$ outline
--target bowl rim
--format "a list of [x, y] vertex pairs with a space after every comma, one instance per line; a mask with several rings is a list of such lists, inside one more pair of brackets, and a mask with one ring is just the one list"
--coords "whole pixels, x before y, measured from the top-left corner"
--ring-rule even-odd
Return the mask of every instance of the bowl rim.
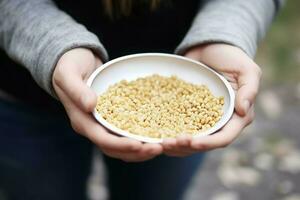
[[[228, 81], [219, 73], [205, 64], [195, 60], [185, 57], [179, 55], [164, 53], [136, 53], [138, 54], [133, 54], [120, 57], [114, 59], [105, 63], [99, 67], [91, 74], [86, 83], [88, 87], [91, 87], [95, 78], [97, 77], [100, 72], [107, 68], [115, 63], [125, 60], [133, 58], [153, 56], [166, 57], [179, 59], [187, 61], [199, 65], [207, 70], [208, 70], [215, 74], [222, 82], [225, 86], [229, 95], [230, 102], [229, 103], [228, 111], [224, 114], [222, 122], [217, 126], [213, 126], [213, 127], [198, 134], [193, 136], [195, 138], [211, 135], [215, 133], [223, 127], [225, 126], [232, 116], [234, 111], [235, 93], [232, 87]], [[163, 138], [152, 138], [144, 136], [137, 135], [121, 129], [115, 126], [107, 121], [103, 118], [101, 116], [96, 110], [96, 107], [92, 113], [92, 114], [97, 121], [105, 128], [111, 132], [120, 136], [123, 136], [138, 140], [142, 142], [151, 143], [162, 143]]]

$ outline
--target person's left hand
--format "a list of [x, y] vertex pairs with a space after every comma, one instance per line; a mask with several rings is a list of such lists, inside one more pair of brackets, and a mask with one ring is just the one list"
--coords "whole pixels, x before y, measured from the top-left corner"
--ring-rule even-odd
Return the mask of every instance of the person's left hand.
[[184, 56], [204, 63], [223, 75], [230, 83], [236, 93], [235, 111], [232, 117], [226, 125], [219, 131], [212, 135], [196, 138], [192, 138], [191, 136], [187, 135], [180, 136], [175, 139], [171, 138], [164, 139], [162, 144], [166, 155], [173, 156], [187, 156], [191, 154], [225, 147], [234, 141], [240, 134], [245, 127], [253, 121], [254, 117], [254, 110], [253, 106], [257, 92], [258, 92], [261, 73], [260, 68], [255, 64], [253, 60], [246, 55], [241, 49], [227, 44], [214, 44], [208, 44], [195, 47], [189, 50]]

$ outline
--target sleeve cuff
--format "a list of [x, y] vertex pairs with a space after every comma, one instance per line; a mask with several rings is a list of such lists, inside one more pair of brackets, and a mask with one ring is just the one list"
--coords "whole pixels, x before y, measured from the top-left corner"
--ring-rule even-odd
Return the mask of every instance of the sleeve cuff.
[[189, 33], [186, 37], [175, 50], [175, 53], [180, 55], [184, 55], [190, 48], [200, 45], [210, 43], [223, 43], [231, 45], [238, 47], [243, 50], [246, 54], [253, 58], [255, 55], [256, 50], [257, 46], [250, 42], [252, 41], [248, 41], [237, 35], [238, 34], [235, 35], [231, 33], [223, 32], [212, 32], [214, 31], [209, 32], [205, 31], [201, 32], [202, 31], [195, 33]]
[[61, 56], [66, 52], [72, 49], [81, 47], [91, 49], [94, 53], [98, 55], [100, 59], [104, 62], [108, 61], [108, 56], [106, 50], [95, 35], [87, 31], [85, 32], [74, 33], [66, 36], [61, 36], [55, 40], [52, 40], [42, 51], [34, 71], [31, 71], [32, 74], [39, 86], [46, 90], [49, 94], [55, 98], [57, 98], [56, 94], [53, 88], [52, 81], [52, 76], [56, 65]]
[[276, 12], [273, 0], [253, 0], [249, 1], [239, 0], [211, 0], [204, 3], [196, 17], [189, 31], [181, 43], [174, 52], [182, 55], [191, 47], [207, 43], [226, 43], [240, 48], [248, 55], [253, 58], [256, 52], [258, 42], [265, 36], [266, 32], [272, 21]]

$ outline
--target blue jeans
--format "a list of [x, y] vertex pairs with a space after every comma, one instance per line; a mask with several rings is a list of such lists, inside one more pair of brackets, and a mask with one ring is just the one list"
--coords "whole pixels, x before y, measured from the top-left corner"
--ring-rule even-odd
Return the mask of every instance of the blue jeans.
[[[50, 114], [45, 111], [36, 110], [23, 105], [10, 103], [0, 100], [0, 186], [7, 194], [9, 200], [82, 200], [86, 199], [86, 182], [90, 171], [92, 150], [93, 145], [86, 139], [73, 132], [70, 126], [67, 118], [63, 112], [58, 112], [54, 114]], [[184, 158], [177, 158], [160, 156], [152, 160], [140, 163], [127, 163], [104, 156], [104, 160], [107, 167], [108, 175], [108, 183], [111, 200], [177, 200], [181, 199], [191, 180], [203, 159], [203, 154], [198, 154]]]

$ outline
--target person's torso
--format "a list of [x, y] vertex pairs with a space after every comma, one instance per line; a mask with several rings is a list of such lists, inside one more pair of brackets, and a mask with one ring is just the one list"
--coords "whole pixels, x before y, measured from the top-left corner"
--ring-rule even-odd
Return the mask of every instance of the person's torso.
[[[97, 35], [105, 47], [111, 59], [124, 55], [135, 53], [150, 52], [159, 52], [172, 53], [176, 47], [181, 41], [187, 32], [196, 13], [199, 8], [199, 0], [188, 0], [190, 1], [176, 0], [172, 1], [172, 4], [167, 4], [160, 7], [154, 11], [143, 7], [139, 9], [135, 8], [132, 15], [128, 17], [119, 17], [111, 20], [103, 11], [102, 0], [80, 0], [76, 1], [70, 0], [55, 0], [57, 6], [71, 16], [78, 22], [86, 26], [88, 30]], [[3, 51], [0, 51], [1, 72], [0, 75], [0, 89], [22, 101], [32, 105], [48, 109], [56, 107], [57, 102], [36, 85], [28, 71], [11, 60], [7, 56]], [[19, 87], [22, 83], [22, 88]]]

